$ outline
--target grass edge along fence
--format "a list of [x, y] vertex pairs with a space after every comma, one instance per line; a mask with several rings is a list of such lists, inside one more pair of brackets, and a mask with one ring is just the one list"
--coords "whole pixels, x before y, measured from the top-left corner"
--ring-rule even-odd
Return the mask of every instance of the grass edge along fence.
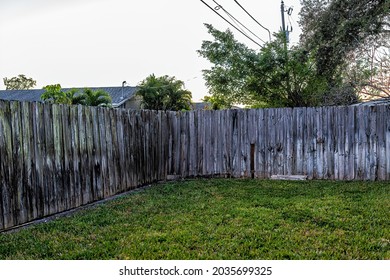
[[311, 179], [354, 180], [390, 180], [390, 106], [366, 106], [246, 110], [200, 111], [181, 112], [131, 111], [121, 109], [0, 101], [0, 229], [8, 228], [94, 202], [148, 183], [165, 180], [169, 174], [181, 177], [215, 176], [267, 178], [273, 175], [306, 175]]

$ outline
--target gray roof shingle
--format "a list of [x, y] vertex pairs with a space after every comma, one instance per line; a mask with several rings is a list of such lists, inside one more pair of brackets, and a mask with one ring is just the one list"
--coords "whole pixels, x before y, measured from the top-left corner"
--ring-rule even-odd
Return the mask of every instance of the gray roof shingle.
[[[15, 101], [40, 102], [42, 102], [40, 96], [44, 93], [44, 89], [33, 89], [29, 90], [0, 90], [0, 99], [4, 100]], [[134, 96], [137, 90], [137, 87], [131, 87], [125, 86], [127, 87], [87, 87], [94, 91], [98, 90], [102, 90], [106, 92], [110, 95], [112, 99], [112, 103], [113, 107], [119, 106]], [[67, 91], [71, 90], [71, 88], [63, 88], [62, 91]], [[81, 91], [84, 88], [75, 88]]]

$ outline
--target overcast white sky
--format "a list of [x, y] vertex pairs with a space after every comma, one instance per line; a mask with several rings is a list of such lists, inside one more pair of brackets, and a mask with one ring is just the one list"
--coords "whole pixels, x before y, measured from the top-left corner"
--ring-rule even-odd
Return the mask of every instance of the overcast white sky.
[[[198, 101], [207, 93], [201, 70], [209, 67], [208, 61], [198, 56], [197, 52], [203, 40], [211, 39], [202, 23], [210, 23], [221, 30], [226, 30], [230, 26], [210, 10], [199, 0], [167, 0], [163, 1], [153, 0], [0, 0], [0, 89], [5, 89], [2, 81], [3, 77], [12, 77], [22, 73], [37, 80], [37, 89], [49, 84], [60, 83], [62, 87], [81, 87], [120, 86], [123, 80], [134, 86], [151, 74], [173, 76], [185, 82], [186, 88], [193, 92], [193, 100]], [[281, 25], [280, 0], [238, 0], [263, 26], [274, 32], [278, 31]], [[217, 2], [264, 40], [268, 40], [268, 33], [251, 20], [232, 0], [217, 0]], [[299, 0], [285, 0], [285, 6], [294, 8], [291, 18], [286, 17], [286, 23], [293, 26], [292, 41], [297, 42], [300, 31], [298, 24]], [[254, 49], [258, 47], [239, 33], [235, 32], [237, 39]], [[204, 0], [212, 6], [217, 6], [212, 0]]]

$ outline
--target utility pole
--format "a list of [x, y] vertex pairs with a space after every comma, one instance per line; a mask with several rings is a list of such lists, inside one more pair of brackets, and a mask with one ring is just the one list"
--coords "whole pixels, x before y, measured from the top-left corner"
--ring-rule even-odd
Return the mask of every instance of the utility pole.
[[288, 26], [286, 30], [285, 21], [285, 8], [284, 1], [282, 0], [281, 3], [281, 7], [282, 25], [282, 29], [284, 37], [284, 41], [285, 57], [286, 61], [285, 70], [287, 74], [286, 79], [287, 94], [289, 99], [293, 99], [291, 91], [291, 86], [289, 73], [288, 64], [288, 46], [287, 46], [289, 38], [289, 33]]
[[285, 21], [285, 13], [287, 12], [289, 16], [291, 16], [293, 9], [291, 6], [288, 10], [285, 10], [285, 8], [284, 1], [281, 1], [281, 7], [282, 25], [282, 30], [285, 35], [286, 43], [286, 47], [288, 42], [289, 44], [289, 36], [290, 32], [292, 32], [292, 27], [289, 28], [288, 25], [286, 28]]
[[[284, 13], [285, 13], [284, 5], [284, 1], [281, 1], [281, 8], [282, 24], [282, 29], [283, 33], [287, 35], [287, 33], [286, 32], [285, 21], [285, 17]], [[286, 40], [287, 38], [287, 37], [286, 35]]]

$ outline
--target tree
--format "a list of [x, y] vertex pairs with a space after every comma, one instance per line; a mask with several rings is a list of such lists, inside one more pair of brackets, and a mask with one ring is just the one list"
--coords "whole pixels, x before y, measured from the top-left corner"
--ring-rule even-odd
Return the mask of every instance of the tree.
[[81, 93], [76, 89], [72, 89], [68, 91], [63, 91], [60, 84], [56, 84], [52, 85], [44, 86], [45, 92], [41, 95], [41, 99], [47, 102], [59, 104], [66, 104], [70, 105], [79, 104], [89, 106], [97, 106], [110, 107], [112, 102], [111, 96], [108, 93], [101, 90], [93, 91], [87, 88]]
[[190, 91], [184, 89], [184, 82], [178, 80], [174, 77], [165, 76], [157, 77], [153, 74], [149, 76], [139, 84], [137, 94], [142, 97], [142, 106], [144, 109], [157, 110], [172, 110], [170, 111], [191, 110], [191, 101], [192, 95]]
[[4, 85], [6, 86], [6, 90], [23, 90], [32, 89], [35, 85], [36, 87], [36, 81], [31, 78], [27, 78], [25, 75], [21, 74], [20, 73], [17, 77], [13, 77], [10, 79], [6, 78], [8, 77], [3, 78]]
[[384, 97], [390, 97], [390, 43], [386, 43], [383, 45], [379, 44], [371, 46], [366, 46], [361, 48], [356, 52], [351, 55], [348, 59], [348, 66], [346, 69], [345, 79], [353, 86], [363, 99], [370, 99]]
[[207, 109], [219, 110], [224, 109], [230, 109], [234, 103], [235, 102], [230, 101], [226, 98], [224, 96], [220, 96], [217, 94], [215, 94], [211, 96], [205, 96], [203, 99], [203, 101], [211, 104], [211, 107], [207, 106], [206, 110]]
[[236, 41], [231, 31], [222, 32], [216, 29], [211, 24], [206, 24], [209, 33], [214, 37], [214, 41], [204, 41], [198, 53], [214, 64], [211, 69], [203, 71], [205, 80], [212, 96], [217, 100], [224, 99], [226, 104], [230, 106], [234, 103], [253, 107], [268, 106], [277, 107], [292, 106], [316, 106], [320, 100], [319, 96], [325, 89], [326, 84], [324, 79], [316, 74], [316, 67], [315, 62], [309, 53], [300, 48], [296, 47], [286, 50], [285, 45], [285, 36], [281, 33], [275, 35], [276, 39], [264, 46], [261, 50], [257, 52]]
[[67, 93], [63, 91], [62, 92], [61, 85], [59, 84], [55, 84], [51, 85], [48, 85], [43, 88], [45, 91], [41, 96], [42, 100], [50, 103], [63, 104], [74, 104], [73, 100], [75, 95], [77, 91], [73, 90]]
[[88, 106], [96, 106], [107, 107], [111, 107], [112, 99], [110, 95], [106, 92], [102, 90], [93, 91], [90, 89], [86, 88], [81, 95], [77, 97], [77, 101], [79, 105], [80, 104]]
[[389, 35], [390, 21], [390, 1], [386, 0], [301, 0], [302, 8], [300, 15], [300, 24], [302, 28], [301, 45], [314, 54], [316, 62], [318, 75], [325, 77], [331, 86], [339, 84], [348, 63], [348, 56], [360, 48], [376, 42], [379, 38], [385, 34]]

